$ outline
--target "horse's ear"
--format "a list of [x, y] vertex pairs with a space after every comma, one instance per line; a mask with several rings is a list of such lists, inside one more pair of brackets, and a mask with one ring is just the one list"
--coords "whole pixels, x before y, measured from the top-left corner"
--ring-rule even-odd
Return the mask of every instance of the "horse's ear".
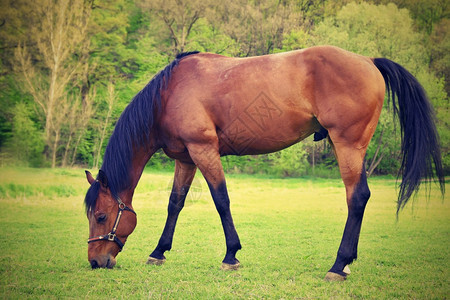
[[95, 180], [92, 175], [88, 170], [85, 170], [87, 181], [90, 182], [88, 183], [92, 185], [93, 182], [95, 182]]
[[98, 179], [98, 180], [101, 184], [103, 188], [107, 188], [108, 186], [108, 182], [106, 174], [103, 170], [99, 170]]

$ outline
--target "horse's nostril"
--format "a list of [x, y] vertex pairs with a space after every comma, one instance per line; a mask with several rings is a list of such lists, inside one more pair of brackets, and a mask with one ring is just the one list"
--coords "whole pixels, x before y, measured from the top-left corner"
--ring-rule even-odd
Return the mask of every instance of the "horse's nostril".
[[92, 269], [100, 268], [99, 267], [98, 262], [94, 259], [95, 260], [91, 260], [90, 262]]

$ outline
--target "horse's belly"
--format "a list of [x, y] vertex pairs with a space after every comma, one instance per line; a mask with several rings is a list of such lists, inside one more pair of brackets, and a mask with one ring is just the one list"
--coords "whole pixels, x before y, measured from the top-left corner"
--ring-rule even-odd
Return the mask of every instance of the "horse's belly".
[[318, 122], [314, 119], [296, 114], [286, 115], [284, 112], [279, 114], [277, 110], [264, 113], [260, 111], [258, 113], [241, 115], [222, 128], [218, 128], [219, 150], [221, 155], [249, 155], [269, 153], [278, 151], [290, 146], [314, 133], [318, 128]]

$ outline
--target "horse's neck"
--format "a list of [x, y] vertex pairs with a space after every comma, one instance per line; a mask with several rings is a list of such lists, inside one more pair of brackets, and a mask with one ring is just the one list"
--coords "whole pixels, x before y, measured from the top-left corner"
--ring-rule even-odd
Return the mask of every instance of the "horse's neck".
[[138, 151], [137, 150], [133, 156], [132, 166], [130, 172], [130, 182], [131, 184], [129, 189], [122, 192], [121, 198], [128, 199], [130, 205], [131, 204], [134, 191], [140, 179], [146, 164], [152, 156], [157, 150], [152, 147], [149, 151], [142, 148]]

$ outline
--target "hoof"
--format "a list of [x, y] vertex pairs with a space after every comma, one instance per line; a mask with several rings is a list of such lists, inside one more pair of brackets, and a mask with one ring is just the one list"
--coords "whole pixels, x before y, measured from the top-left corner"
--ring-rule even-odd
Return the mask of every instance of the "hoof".
[[339, 274], [331, 272], [328, 272], [325, 277], [324, 280], [327, 281], [342, 281], [346, 280], [346, 276], [343, 276]]
[[154, 258], [150, 256], [147, 261], [146, 264], [156, 265], [160, 265], [164, 264], [165, 260], [166, 261], [165, 257], [164, 259], [160, 259]]
[[351, 273], [351, 272], [348, 265], [347, 264], [343, 270], [344, 273], [348, 275], [352, 274]]
[[224, 270], [235, 270], [239, 269], [240, 265], [240, 263], [238, 262], [235, 264], [222, 263], [221, 269]]

